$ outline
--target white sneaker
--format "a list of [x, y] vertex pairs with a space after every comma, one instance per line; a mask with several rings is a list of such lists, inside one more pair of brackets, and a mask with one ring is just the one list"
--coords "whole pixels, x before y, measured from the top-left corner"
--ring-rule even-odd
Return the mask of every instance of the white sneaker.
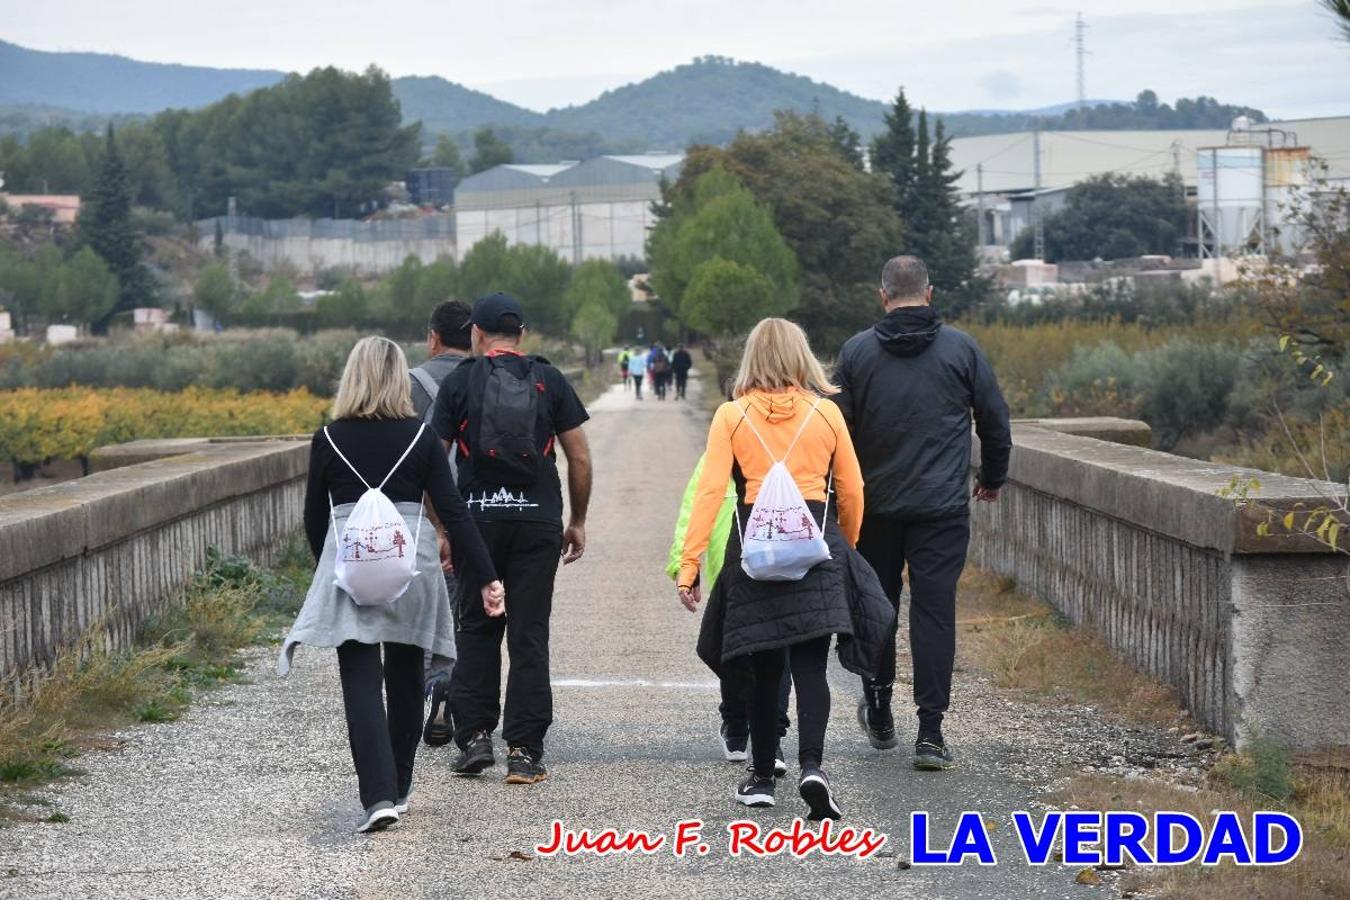
[[369, 833], [383, 830], [399, 821], [399, 814], [394, 807], [384, 804], [378, 804], [366, 812], [365, 817], [356, 829], [356, 833]]

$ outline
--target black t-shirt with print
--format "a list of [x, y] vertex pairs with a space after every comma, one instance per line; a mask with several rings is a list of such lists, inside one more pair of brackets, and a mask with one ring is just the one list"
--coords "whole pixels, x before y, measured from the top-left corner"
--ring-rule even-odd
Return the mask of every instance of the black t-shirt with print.
[[531, 487], [507, 486], [492, 482], [490, 474], [480, 478], [475, 471], [468, 441], [476, 429], [469, 424], [469, 417], [480, 414], [482, 404], [469, 400], [470, 378], [477, 367], [488, 365], [485, 360], [477, 359], [460, 366], [447, 377], [436, 399], [433, 426], [440, 437], [454, 445], [452, 457], [457, 465], [458, 487], [474, 518], [480, 521], [528, 521], [561, 522], [563, 505], [557, 461], [556, 435], [577, 428], [589, 419], [589, 415], [574, 389], [560, 372], [541, 358], [504, 353], [498, 355], [497, 362], [506, 365], [518, 377], [524, 378], [528, 369], [541, 389], [543, 402], [538, 405], [536, 437], [540, 449], [546, 449], [539, 479]]

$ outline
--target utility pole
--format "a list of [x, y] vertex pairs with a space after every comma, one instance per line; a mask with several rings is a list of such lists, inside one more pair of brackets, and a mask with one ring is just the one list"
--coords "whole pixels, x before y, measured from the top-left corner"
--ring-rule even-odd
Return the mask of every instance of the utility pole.
[[1034, 189], [1031, 207], [1031, 215], [1034, 232], [1034, 255], [1037, 260], [1044, 261], [1045, 257], [1045, 239], [1043, 219], [1041, 212], [1042, 169], [1041, 164], [1041, 133], [1039, 126], [1034, 132]]
[[986, 234], [982, 162], [976, 165], [977, 177], [977, 222], [978, 244], [981, 251], [986, 244]]
[[570, 198], [572, 221], [573, 253], [573, 262], [574, 266], [580, 265], [582, 253], [581, 226], [581, 217], [578, 206], [576, 191], [571, 191]]
[[1080, 108], [1086, 106], [1087, 98], [1086, 94], [1085, 61], [1087, 53], [1085, 41], [1087, 28], [1084, 17], [1081, 11], [1077, 15], [1075, 23], [1076, 71], [1077, 102]]
[[1174, 140], [1171, 145], [1172, 157], [1172, 170], [1177, 180], [1181, 201], [1184, 203], [1186, 199], [1186, 190], [1181, 171], [1181, 144], [1180, 140]]

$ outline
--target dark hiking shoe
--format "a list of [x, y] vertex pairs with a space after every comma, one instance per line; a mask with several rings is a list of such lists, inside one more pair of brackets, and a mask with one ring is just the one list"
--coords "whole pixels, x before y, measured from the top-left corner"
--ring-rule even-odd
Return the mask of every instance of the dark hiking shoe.
[[507, 759], [508, 772], [504, 783], [525, 785], [538, 783], [547, 779], [548, 775], [546, 770], [539, 759], [530, 751], [522, 747], [510, 747]]
[[370, 809], [366, 810], [356, 828], [356, 833], [367, 833], [381, 831], [398, 822], [399, 814], [388, 801], [374, 804]]
[[449, 691], [450, 681], [448, 673], [439, 673], [427, 683], [427, 693], [429, 700], [429, 709], [423, 733], [423, 740], [428, 746], [439, 747], [447, 744], [453, 739], [453, 728], [449, 700]]
[[915, 769], [927, 771], [945, 771], [953, 768], [957, 765], [950, 750], [946, 745], [940, 733], [925, 735], [921, 734], [915, 745], [913, 764]]
[[743, 762], [747, 760], [748, 735], [735, 735], [730, 732], [725, 721], [721, 726], [719, 732], [719, 738], [725, 760], [735, 762]]
[[842, 819], [842, 811], [835, 800], [827, 777], [821, 769], [812, 767], [803, 771], [799, 784], [799, 793], [810, 809], [809, 821], [818, 821], [825, 819]]
[[736, 800], [743, 805], [758, 808], [774, 807], [775, 803], [775, 782], [773, 778], [760, 778], [751, 770], [737, 788], [735, 795]]
[[898, 744], [893, 717], [889, 708], [878, 709], [871, 706], [866, 699], [858, 701], [857, 716], [859, 724], [872, 747], [879, 750], [894, 749]]
[[496, 763], [490, 732], [481, 731], [474, 734], [451, 765], [454, 774], [462, 776], [477, 776]]

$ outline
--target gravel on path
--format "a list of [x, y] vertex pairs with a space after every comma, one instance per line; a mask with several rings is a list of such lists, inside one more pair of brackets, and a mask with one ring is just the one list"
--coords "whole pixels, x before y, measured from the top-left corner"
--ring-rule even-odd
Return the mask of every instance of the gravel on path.
[[[249, 681], [204, 694], [178, 724], [134, 727], [117, 735], [121, 749], [90, 754], [77, 761], [85, 776], [53, 785], [44, 795], [71, 819], [67, 824], [19, 824], [0, 829], [0, 898], [78, 898], [655, 897], [763, 896], [981, 898], [1112, 896], [1114, 888], [1076, 885], [1071, 868], [1026, 866], [1013, 838], [1011, 811], [1044, 808], [1036, 799], [1071, 767], [1152, 767], [1179, 749], [1171, 735], [1106, 722], [1091, 709], [1036, 707], [998, 691], [977, 673], [959, 672], [947, 732], [962, 765], [950, 773], [916, 773], [905, 750], [913, 722], [900, 714], [901, 749], [887, 753], [871, 750], [856, 728], [857, 680], [832, 663], [833, 706], [825, 760], [849, 826], [873, 828], [891, 837], [881, 853], [867, 860], [730, 857], [725, 826], [738, 818], [786, 828], [805, 810], [795, 792], [795, 770], [780, 785], [776, 809], [747, 811], [731, 801], [743, 765], [722, 762], [717, 742], [717, 682], [693, 654], [698, 618], [682, 609], [663, 570], [682, 489], [703, 445], [708, 420], [693, 380], [688, 403], [636, 400], [617, 386], [593, 405], [589, 431], [596, 475], [586, 557], [560, 572], [553, 619], [552, 666], [556, 718], [547, 749], [551, 779], [534, 787], [506, 786], [502, 764], [478, 780], [450, 776], [451, 748], [420, 748], [412, 812], [393, 830], [372, 837], [352, 834], [358, 808], [333, 651], [302, 647], [289, 680], [273, 676], [274, 649], [249, 652]], [[535, 853], [557, 818], [573, 828], [673, 832], [678, 820], [701, 819], [711, 853], [677, 859], [668, 848], [652, 855], [544, 858]], [[935, 842], [946, 844], [959, 813], [975, 809], [999, 824], [992, 837], [1000, 863], [997, 867], [909, 868], [909, 815], [915, 809], [933, 814]], [[784, 755], [795, 757], [792, 732]]]

